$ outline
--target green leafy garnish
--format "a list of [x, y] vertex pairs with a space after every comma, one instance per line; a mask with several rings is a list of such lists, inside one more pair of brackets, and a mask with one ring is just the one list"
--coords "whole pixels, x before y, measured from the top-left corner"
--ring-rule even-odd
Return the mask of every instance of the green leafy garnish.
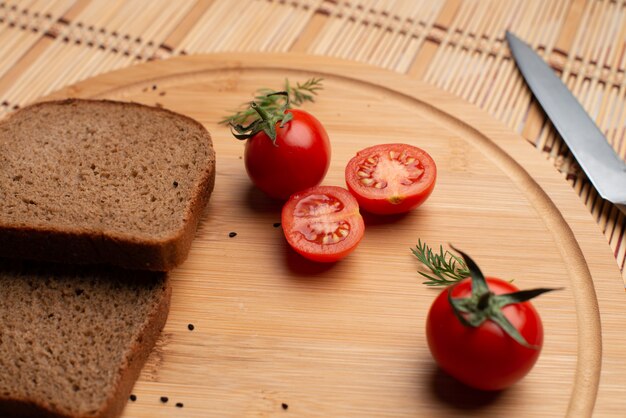
[[[287, 78], [283, 87], [284, 94], [275, 94], [281, 92], [267, 88], [261, 88], [256, 91], [253, 102], [255, 106], [269, 115], [280, 115], [287, 109], [300, 106], [305, 102], [313, 102], [319, 90], [323, 89], [322, 78], [312, 78], [303, 83], [297, 83], [293, 87]], [[227, 125], [249, 125], [259, 118], [259, 113], [248, 103], [246, 103], [247, 108], [237, 111], [231, 115], [223, 118], [219, 123]]]
[[423, 283], [429, 286], [447, 286], [470, 276], [470, 272], [463, 258], [444, 250], [440, 244], [439, 252], [435, 253], [427, 244], [418, 240], [417, 246], [411, 249], [412, 252], [423, 265], [429, 269], [431, 273], [419, 271], [417, 272], [428, 280]]

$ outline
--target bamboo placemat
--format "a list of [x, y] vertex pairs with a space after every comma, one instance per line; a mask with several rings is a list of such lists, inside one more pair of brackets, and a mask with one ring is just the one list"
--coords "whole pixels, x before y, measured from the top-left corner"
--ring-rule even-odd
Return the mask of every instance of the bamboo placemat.
[[234, 51], [300, 52], [338, 57], [371, 64], [420, 79], [449, 91], [484, 109], [524, 137], [554, 164], [583, 200], [609, 242], [626, 282], [626, 220], [617, 208], [600, 197], [573, 160], [569, 151], [535, 102], [512, 62], [503, 37], [508, 28], [534, 46], [552, 65], [594, 118], [616, 151], [626, 160], [626, 1], [610, 0], [212, 0], [15, 0], [0, 2], [0, 116], [62, 87], [101, 73], [155, 59], [164, 59], [175, 55]]

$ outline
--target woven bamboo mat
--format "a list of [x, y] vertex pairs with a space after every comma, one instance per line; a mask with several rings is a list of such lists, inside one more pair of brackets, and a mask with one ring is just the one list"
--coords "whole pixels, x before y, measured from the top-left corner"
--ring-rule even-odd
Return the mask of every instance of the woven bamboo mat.
[[594, 118], [616, 151], [626, 160], [626, 2], [621, 0], [236, 0], [15, 0], [0, 2], [0, 116], [62, 87], [97, 74], [155, 59], [164, 59], [175, 55], [232, 51], [300, 52], [338, 57], [371, 64], [409, 75], [445, 89], [484, 109], [519, 133], [553, 163], [584, 201], [607, 239], [626, 280], [626, 220], [616, 207], [600, 198], [572, 158], [567, 148], [532, 98], [512, 62], [503, 37], [505, 29], [510, 29], [535, 47], [552, 65]]

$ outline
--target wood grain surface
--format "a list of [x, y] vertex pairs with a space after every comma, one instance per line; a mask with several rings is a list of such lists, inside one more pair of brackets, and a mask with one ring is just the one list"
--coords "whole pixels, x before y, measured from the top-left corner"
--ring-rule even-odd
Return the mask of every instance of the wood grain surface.
[[[325, 57], [295, 55], [218, 54], [184, 57], [144, 64], [87, 80], [53, 95], [127, 100], [165, 107], [197, 119], [211, 132], [217, 156], [216, 186], [187, 262], [172, 273], [174, 285], [171, 313], [161, 338], [133, 391], [137, 398], [125, 408], [124, 417], [417, 416], [441, 417], [454, 416], [526, 417], [533, 416], [623, 416], [626, 404], [623, 394], [626, 366], [622, 360], [626, 303], [620, 272], [607, 242], [578, 196], [539, 152], [485, 112], [436, 87], [379, 68]], [[288, 248], [279, 226], [281, 206], [251, 187], [242, 162], [243, 147], [218, 120], [249, 98], [259, 86], [280, 88], [285, 78], [299, 82], [311, 76], [322, 76], [326, 87], [315, 103], [305, 106], [326, 125], [333, 147], [331, 166], [323, 184], [344, 185], [343, 168], [352, 155], [368, 145], [401, 141], [427, 149], [437, 162], [439, 174], [436, 190], [424, 206], [405, 216], [389, 218], [366, 216], [366, 234], [359, 248], [344, 261], [329, 265], [309, 263]], [[543, 354], [528, 377], [509, 390], [492, 394], [479, 393], [460, 386], [436, 368], [425, 345], [424, 324], [429, 305], [439, 291], [422, 285], [417, 261], [408, 250], [421, 239], [433, 246], [450, 242], [472, 255], [487, 274], [515, 280], [519, 288], [554, 286], [565, 290], [541, 296], [535, 303], [543, 318], [546, 336]]]

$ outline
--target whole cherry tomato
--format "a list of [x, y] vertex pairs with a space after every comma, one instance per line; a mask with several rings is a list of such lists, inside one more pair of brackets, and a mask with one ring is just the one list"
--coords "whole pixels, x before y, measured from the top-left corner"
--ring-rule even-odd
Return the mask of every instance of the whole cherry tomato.
[[313, 261], [326, 262], [334, 262], [345, 257], [355, 249], [363, 237], [364, 229], [364, 223], [359, 211], [358, 203], [355, 199], [346, 189], [334, 186], [317, 186], [293, 194], [283, 207], [282, 211], [281, 222], [286, 239], [292, 248], [301, 255]]
[[430, 195], [434, 189], [437, 172], [435, 162], [427, 152], [417, 147], [405, 144], [381, 144], [361, 150], [348, 163], [345, 170], [345, 177], [348, 188], [355, 196], [361, 208], [375, 214], [395, 214], [409, 211], [421, 205]]
[[305, 111], [297, 109], [291, 109], [284, 112], [293, 114], [291, 119], [283, 124], [279, 123], [275, 124], [276, 138], [274, 142], [265, 131], [260, 131], [246, 141], [244, 158], [246, 170], [250, 178], [255, 185], [269, 196], [278, 199], [285, 200], [295, 192], [320, 184], [324, 177], [329, 167], [331, 155], [331, 148], [327, 133], [322, 124], [312, 115]]
[[[502, 307], [501, 312], [520, 333], [531, 347], [521, 344], [505, 332], [501, 326], [491, 320], [487, 320], [477, 327], [464, 325], [454, 312], [448, 298], [470, 298], [472, 283], [470, 279], [465, 279], [457, 284], [446, 289], [436, 298], [431, 307], [427, 319], [426, 335], [431, 353], [441, 368], [456, 379], [474, 388], [485, 390], [499, 390], [510, 386], [526, 375], [531, 369], [539, 357], [543, 341], [543, 329], [540, 317], [530, 302], [515, 303]], [[517, 288], [510, 283], [500, 279], [487, 277], [486, 281], [490, 291], [497, 295], [518, 292]]]

